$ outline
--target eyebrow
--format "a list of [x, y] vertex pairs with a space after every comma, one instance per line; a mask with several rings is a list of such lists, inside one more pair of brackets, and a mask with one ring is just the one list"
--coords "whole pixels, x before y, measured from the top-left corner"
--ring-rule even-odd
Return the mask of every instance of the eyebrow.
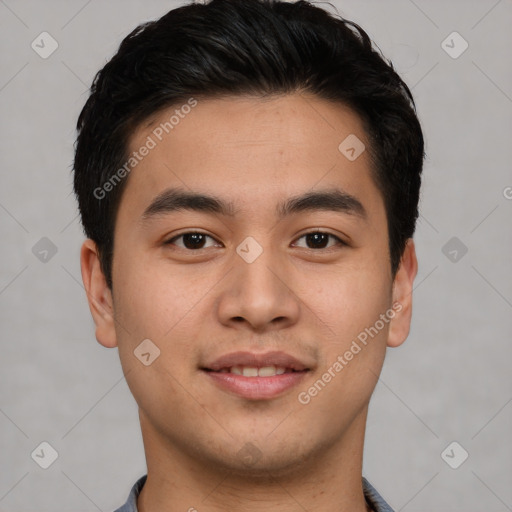
[[[157, 196], [145, 210], [142, 216], [142, 220], [146, 221], [158, 216], [185, 210], [232, 217], [237, 213], [233, 202], [227, 202], [222, 199], [209, 194], [192, 192], [177, 188], [169, 188]], [[290, 215], [308, 211], [334, 211], [356, 216], [367, 221], [367, 212], [361, 202], [355, 197], [342, 190], [336, 188], [320, 191], [310, 192], [289, 198], [277, 205], [276, 210], [276, 216], [281, 219]]]

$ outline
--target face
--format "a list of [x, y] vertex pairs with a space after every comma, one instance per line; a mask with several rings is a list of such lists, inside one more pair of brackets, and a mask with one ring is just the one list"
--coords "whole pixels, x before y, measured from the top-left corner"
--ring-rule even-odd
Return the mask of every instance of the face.
[[[129, 152], [154, 145], [130, 172], [116, 218], [112, 295], [100, 277], [92, 245], [83, 248], [82, 265], [88, 293], [97, 298], [92, 306], [98, 341], [108, 347], [117, 346], [127, 381], [138, 404], [143, 432], [161, 445], [218, 468], [283, 471], [326, 450], [340, 446], [355, 423], [364, 430], [364, 415], [384, 359], [386, 345], [399, 345], [407, 335], [410, 318], [410, 292], [415, 270], [414, 246], [409, 243], [404, 264], [393, 281], [390, 271], [386, 215], [383, 200], [371, 176], [368, 151], [358, 152], [368, 142], [360, 120], [350, 109], [301, 93], [262, 100], [254, 97], [200, 100], [191, 109], [177, 106], [160, 113], [132, 135]], [[169, 129], [161, 130], [178, 108], [181, 114]]]

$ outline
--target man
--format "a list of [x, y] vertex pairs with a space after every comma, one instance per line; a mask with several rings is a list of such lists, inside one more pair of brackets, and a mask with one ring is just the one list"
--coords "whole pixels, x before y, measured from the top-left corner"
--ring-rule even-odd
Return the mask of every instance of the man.
[[78, 123], [74, 183], [86, 236], [81, 253], [82, 274], [99, 344], [118, 348], [124, 375], [138, 405], [148, 471], [135, 484], [125, 505], [116, 512], [199, 511], [387, 511], [392, 510], [362, 475], [364, 433], [369, 401], [383, 364], [386, 348], [400, 345], [408, 336], [417, 263], [413, 241], [423, 161], [423, 137], [409, 89], [375, 49], [363, 29], [306, 2], [288, 3], [265, 0], [214, 0], [206, 4], [185, 5], [135, 29], [96, 77]]

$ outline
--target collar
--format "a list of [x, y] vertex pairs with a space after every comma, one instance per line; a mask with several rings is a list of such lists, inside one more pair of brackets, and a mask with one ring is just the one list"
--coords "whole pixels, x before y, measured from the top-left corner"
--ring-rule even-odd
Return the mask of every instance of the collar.
[[[392, 508], [389, 506], [373, 486], [364, 477], [362, 478], [364, 495], [367, 502], [372, 508], [373, 512], [393, 512]], [[137, 505], [137, 499], [147, 478], [147, 474], [142, 476], [136, 481], [131, 490], [126, 503], [115, 511], [113, 512], [138, 512]]]

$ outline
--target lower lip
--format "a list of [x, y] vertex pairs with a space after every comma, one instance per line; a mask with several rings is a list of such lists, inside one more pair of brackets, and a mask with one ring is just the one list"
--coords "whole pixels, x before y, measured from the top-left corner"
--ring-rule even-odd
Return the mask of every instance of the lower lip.
[[261, 400], [274, 398], [280, 395], [299, 384], [308, 372], [306, 371], [286, 373], [269, 377], [245, 377], [237, 374], [208, 371], [203, 370], [204, 373], [212, 379], [215, 384], [221, 388], [244, 398], [254, 400]]

